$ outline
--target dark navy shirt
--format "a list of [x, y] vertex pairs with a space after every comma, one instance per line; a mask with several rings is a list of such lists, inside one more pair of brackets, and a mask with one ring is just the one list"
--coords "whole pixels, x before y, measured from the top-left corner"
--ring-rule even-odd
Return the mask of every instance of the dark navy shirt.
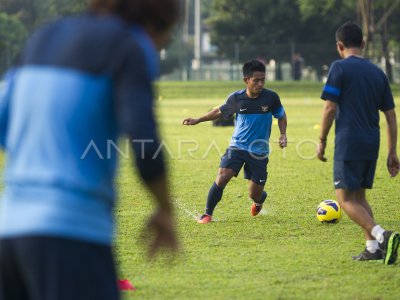
[[379, 117], [379, 110], [384, 111], [389, 110], [394, 108], [394, 101], [387, 78], [383, 71], [367, 59], [351, 56], [345, 59], [335, 61], [331, 66], [328, 74], [328, 78], [323, 90], [321, 98], [325, 100], [329, 100], [337, 104], [337, 109], [335, 117], [335, 149], [334, 160], [374, 160], [378, 158], [380, 136]]
[[118, 149], [118, 137], [123, 133], [129, 137], [128, 144], [134, 147], [139, 172], [145, 181], [164, 175], [164, 162], [160, 153], [156, 124], [153, 111], [153, 95], [152, 82], [157, 73], [157, 53], [150, 39], [141, 28], [129, 26], [116, 17], [94, 15], [88, 13], [57, 21], [37, 31], [28, 42], [20, 66], [6, 75], [5, 84], [0, 92], [0, 142], [7, 154], [5, 173], [5, 187], [0, 204], [0, 237], [35, 235], [66, 237], [110, 245], [114, 229], [113, 210], [115, 199], [114, 179], [117, 166], [117, 157], [120, 152], [128, 156], [124, 142]]
[[249, 98], [246, 93], [246, 90], [242, 90], [232, 93], [228, 98], [225, 104], [220, 107], [222, 113], [224, 118], [231, 116], [234, 113], [236, 113], [236, 122], [234, 132], [231, 141], [230, 146], [238, 148], [255, 154], [264, 156], [269, 154], [269, 139], [271, 131], [272, 120], [272, 116], [279, 119], [283, 117], [285, 112], [277, 93], [264, 88], [260, 95], [256, 98]]

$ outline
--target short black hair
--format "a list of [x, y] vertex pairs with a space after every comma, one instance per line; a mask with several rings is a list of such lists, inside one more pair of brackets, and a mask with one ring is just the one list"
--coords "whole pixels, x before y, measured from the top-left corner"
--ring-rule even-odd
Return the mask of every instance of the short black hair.
[[88, 6], [90, 10], [101, 13], [113, 13], [121, 17], [128, 22], [140, 25], [145, 27], [149, 25], [153, 26], [157, 30], [163, 32], [169, 30], [172, 26], [181, 21], [184, 15], [185, 8], [185, 4], [184, 0], [88, 0]]
[[259, 60], [255, 59], [245, 62], [242, 69], [243, 72], [243, 76], [247, 78], [252, 77], [254, 72], [260, 72], [264, 73], [266, 72], [266, 68], [264, 63]]
[[363, 34], [361, 28], [355, 23], [351, 21], [348, 21], [342, 25], [337, 29], [336, 34], [336, 41], [338, 42], [342, 42], [345, 47], [347, 48], [351, 48], [355, 47], [360, 48], [362, 44], [363, 40]]

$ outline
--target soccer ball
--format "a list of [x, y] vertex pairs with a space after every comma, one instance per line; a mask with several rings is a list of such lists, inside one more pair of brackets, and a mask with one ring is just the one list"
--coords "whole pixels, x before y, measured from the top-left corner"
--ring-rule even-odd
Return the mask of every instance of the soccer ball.
[[342, 210], [340, 206], [336, 201], [332, 200], [323, 200], [318, 206], [316, 211], [317, 217], [318, 220], [322, 223], [328, 223], [335, 224], [339, 222], [342, 217]]

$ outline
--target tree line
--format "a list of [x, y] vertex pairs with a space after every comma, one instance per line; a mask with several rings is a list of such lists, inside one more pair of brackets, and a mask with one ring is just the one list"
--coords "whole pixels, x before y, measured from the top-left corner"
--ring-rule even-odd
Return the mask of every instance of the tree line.
[[[307, 63], [317, 70], [337, 58], [334, 35], [337, 27], [347, 20], [353, 20], [362, 26], [367, 44], [364, 53], [366, 57], [376, 61], [384, 58], [387, 76], [392, 80], [392, 67], [393, 55], [400, 57], [400, 0], [201, 0], [203, 27], [207, 27], [210, 33], [212, 44], [216, 46], [219, 56], [238, 63], [253, 57], [273, 58], [276, 62], [290, 61], [294, 53], [300, 53]], [[4, 71], [15, 58], [28, 35], [37, 27], [58, 17], [82, 11], [86, 6], [86, 0], [0, 0], [0, 72]], [[167, 72], [178, 65], [187, 64], [192, 57], [193, 39], [182, 40], [182, 29], [177, 31], [176, 40], [167, 50], [168, 55], [163, 63], [166, 67], [162, 69]], [[193, 7], [194, 0], [186, 0], [188, 8]], [[182, 62], [181, 51], [185, 51], [185, 62]], [[193, 16], [192, 10], [188, 9], [188, 15]]]
[[244, 57], [259, 57], [273, 58], [278, 61], [288, 61], [294, 53], [301, 53], [307, 63], [317, 70], [323, 65], [328, 65], [333, 60], [338, 58], [335, 45], [335, 31], [344, 22], [350, 20], [356, 21], [363, 29], [366, 41], [365, 56], [375, 61], [385, 58], [386, 73], [391, 81], [393, 80], [391, 55], [397, 51], [396, 56], [400, 57], [400, 0], [254, 0], [250, 1], [240, 0], [213, 0], [214, 4], [207, 21], [211, 29], [211, 40], [218, 48], [220, 54], [234, 60], [236, 55], [234, 44], [241, 46], [241, 51]]
[[0, 0], [0, 75], [15, 62], [27, 37], [38, 27], [58, 17], [76, 13], [86, 8], [86, 0]]

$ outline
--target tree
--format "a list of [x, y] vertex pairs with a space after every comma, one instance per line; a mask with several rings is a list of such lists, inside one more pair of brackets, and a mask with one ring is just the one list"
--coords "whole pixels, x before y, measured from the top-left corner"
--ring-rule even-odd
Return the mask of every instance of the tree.
[[[397, 45], [399, 42], [398, 33], [400, 24], [399, 20], [400, 0], [389, 1], [387, 0], [357, 0], [357, 10], [363, 29], [366, 46], [364, 52], [367, 57], [377, 60], [381, 57], [383, 57], [385, 61], [385, 67], [386, 73], [390, 82], [393, 82], [393, 73], [389, 47], [389, 43], [396, 44], [396, 35], [397, 37]], [[396, 16], [397, 13], [397, 18], [392, 16]]]
[[308, 65], [312, 66], [320, 73], [324, 71], [320, 67], [329, 65], [334, 59], [339, 59], [336, 49], [335, 42], [335, 32], [337, 28], [347, 20], [354, 20], [356, 17], [356, 3], [352, 0], [298, 0], [302, 17], [301, 24], [299, 31], [299, 38], [300, 42], [298, 46], [299, 50], [303, 55]]
[[0, 11], [4, 12], [19, 19], [25, 26], [30, 33], [39, 26], [40, 26], [44, 23], [54, 19], [57, 17], [74, 13], [83, 10], [86, 6], [86, 0], [0, 0]]
[[252, 1], [238, 0], [216, 0], [214, 4], [215, 13], [208, 21], [212, 28], [211, 37], [214, 44], [218, 46], [220, 54], [234, 61], [239, 61], [253, 57], [259, 57], [272, 58], [278, 61], [291, 61], [293, 53], [301, 53], [307, 64], [312, 66], [321, 73], [321, 66], [329, 64], [333, 59], [338, 58], [336, 51], [334, 34], [337, 27], [346, 20], [356, 18], [355, 0], [300, 0], [296, 1], [282, 0], [256, 0]]
[[185, 70], [189, 68], [189, 65], [188, 65], [192, 58], [192, 50], [189, 46], [182, 38], [183, 34], [181, 29], [177, 29], [174, 34], [174, 36], [171, 40], [171, 42], [165, 50], [161, 53], [166, 55], [165, 56], [161, 55], [160, 67], [160, 71], [161, 75], [170, 73], [177, 69]]
[[[363, 29], [366, 46], [364, 50], [364, 55], [369, 58], [375, 61], [379, 61], [381, 57], [385, 57], [385, 64], [386, 72], [390, 81], [392, 81], [392, 69], [390, 53], [390, 48], [399, 47], [400, 36], [400, 0], [309, 0], [298, 0], [303, 19], [302, 26], [305, 38], [303, 41], [309, 43], [318, 39], [318, 44], [313, 48], [314, 58], [306, 54], [306, 60], [314, 66], [320, 63], [326, 64], [335, 57], [337, 57], [335, 47], [332, 47], [334, 40], [334, 34], [337, 27], [347, 20], [357, 20]], [[324, 57], [323, 61], [317, 57]]]
[[0, 12], [0, 74], [2, 74], [14, 61], [18, 55], [25, 39], [27, 35], [27, 32], [24, 26], [18, 18]]
[[295, 1], [287, 0], [255, 0], [251, 1], [239, 0], [217, 0], [213, 3], [215, 12], [207, 22], [212, 27], [211, 36], [211, 40], [218, 48], [221, 55], [238, 62], [254, 57], [273, 58], [279, 60], [290, 58], [291, 53], [290, 46], [291, 42], [295, 39], [300, 17], [299, 7]]
[[20, 51], [23, 44], [28, 35], [44, 23], [63, 15], [74, 13], [83, 10], [86, 6], [86, 0], [0, 0], [0, 73], [3, 73], [11, 64]]

